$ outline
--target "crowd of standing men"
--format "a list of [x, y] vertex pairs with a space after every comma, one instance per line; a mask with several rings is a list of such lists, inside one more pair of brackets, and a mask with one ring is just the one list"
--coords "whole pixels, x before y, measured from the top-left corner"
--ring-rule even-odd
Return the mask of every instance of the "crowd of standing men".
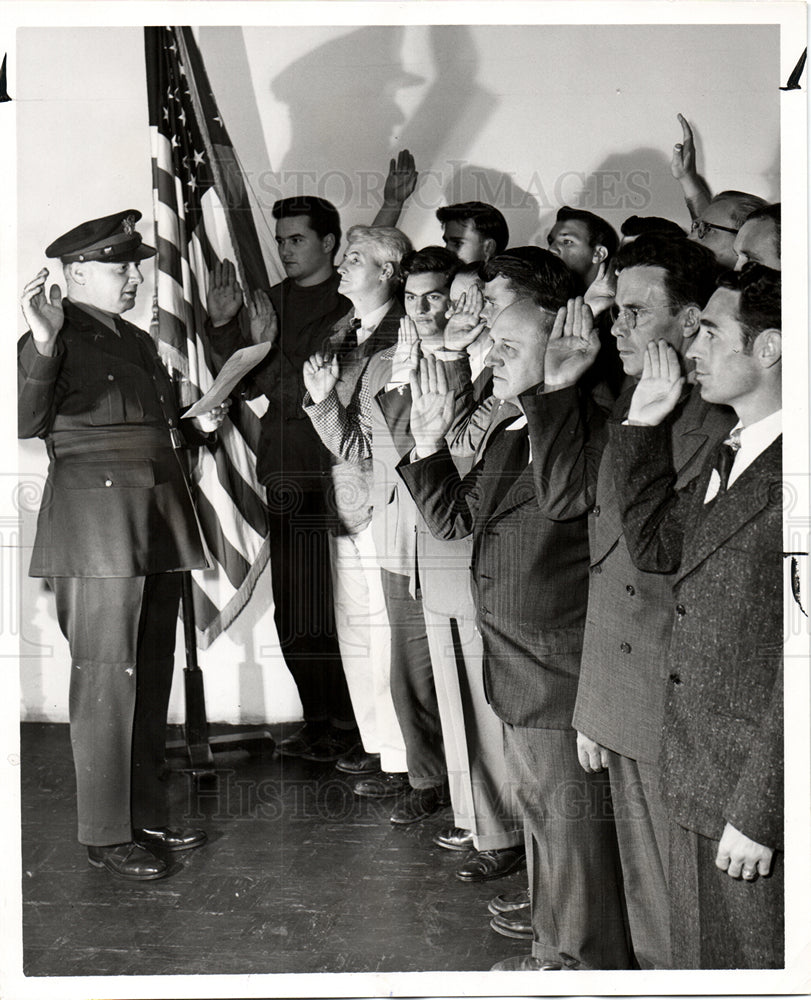
[[[442, 207], [436, 213], [444, 244], [416, 249], [395, 224], [419, 177], [407, 151], [392, 162], [375, 224], [350, 226], [340, 264], [341, 222], [335, 206], [315, 196], [284, 199], [273, 206], [277, 246], [287, 278], [269, 290], [242, 290], [230, 261], [215, 262], [208, 285], [206, 337], [217, 365], [258, 336], [273, 343], [268, 357], [242, 383], [242, 393], [267, 397], [256, 467], [268, 501], [275, 618], [282, 653], [300, 694], [305, 724], [277, 752], [330, 764], [353, 776], [356, 795], [391, 799], [393, 825], [420, 823], [451, 803], [455, 824], [435, 831], [434, 844], [460, 853], [460, 881], [494, 880], [527, 866], [528, 889], [493, 897], [489, 917], [494, 931], [526, 941], [531, 952], [497, 964], [496, 969], [771, 968], [783, 966], [782, 774], [782, 612], [780, 206], [736, 190], [713, 196], [696, 171], [690, 128], [682, 118], [685, 140], [674, 148], [672, 165], [693, 219], [689, 234], [670, 219], [633, 216], [617, 232], [592, 212], [563, 206], [548, 236], [548, 247], [511, 247], [506, 221], [496, 207], [475, 201]], [[84, 223], [47, 248], [63, 264], [68, 298], [46, 290], [47, 269], [26, 286], [22, 306], [31, 331], [20, 340], [20, 435], [45, 437], [51, 460], [49, 501], [41, 510], [32, 574], [55, 579], [59, 621], [71, 645], [71, 728], [79, 792], [79, 836], [93, 864], [128, 879], [159, 879], [172, 871], [166, 855], [202, 845], [203, 831], [172, 829], [159, 783], [177, 605], [176, 571], [203, 564], [177, 451], [184, 439], [206, 444], [226, 415], [227, 404], [188, 428], [173, 406], [149, 337], [121, 319], [142, 280], [137, 263], [153, 254], [133, 228], [139, 213], [127, 212]]]

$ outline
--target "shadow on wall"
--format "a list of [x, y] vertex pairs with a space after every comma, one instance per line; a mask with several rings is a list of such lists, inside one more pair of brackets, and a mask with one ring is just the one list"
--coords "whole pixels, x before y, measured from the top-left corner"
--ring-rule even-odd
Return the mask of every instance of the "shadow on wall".
[[[423, 56], [430, 65], [430, 79], [407, 71], [403, 64], [404, 27], [376, 26], [362, 28], [323, 44], [289, 66], [270, 82], [273, 95], [288, 105], [292, 139], [280, 171], [285, 175], [285, 195], [301, 191], [326, 197], [340, 209], [348, 206], [375, 211], [379, 205], [388, 158], [395, 150], [406, 147], [414, 152], [418, 166], [437, 163], [447, 149], [462, 159], [498, 102], [476, 83], [480, 58], [467, 27], [430, 26]], [[419, 191], [431, 202], [419, 206], [430, 211], [441, 205], [441, 190], [448, 177], [440, 173], [431, 186], [423, 176]], [[403, 90], [425, 85], [425, 90], [408, 121], [397, 99]]]
[[660, 149], [641, 147], [631, 152], [610, 154], [593, 170], [588, 172], [572, 171], [554, 180], [544, 192], [544, 209], [531, 241], [546, 247], [546, 237], [554, 222], [557, 209], [564, 204], [592, 212], [609, 222], [619, 234], [620, 226], [625, 219], [633, 215], [648, 216], [653, 215], [668, 218], [683, 226], [689, 226], [689, 216], [678, 182], [671, 176], [669, 156]]

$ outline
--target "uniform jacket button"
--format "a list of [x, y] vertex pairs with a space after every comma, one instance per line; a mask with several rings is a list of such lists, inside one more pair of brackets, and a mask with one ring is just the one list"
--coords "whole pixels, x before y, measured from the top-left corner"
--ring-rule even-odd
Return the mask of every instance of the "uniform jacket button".
[[686, 616], [686, 608], [681, 604], [676, 605], [676, 614], [680, 617]]
[[669, 676], [669, 680], [673, 683], [672, 684], [677, 686], [682, 683], [679, 675], [675, 673], [671, 673]]
[[596, 517], [600, 515], [601, 509], [599, 505], [594, 505], [591, 511], [592, 515]]
[[635, 589], [632, 585], [628, 584], [630, 585], [626, 585], [626, 592], [627, 592], [629, 596], [633, 596], [635, 593]]
[[113, 484], [112, 480], [108, 478], [108, 479], [105, 480], [105, 486], [110, 488]]
[[620, 646], [621, 651], [626, 654], [631, 652], [631, 645], [626, 642], [622, 642]]
[[594, 565], [596, 566], [591, 566], [590, 569], [591, 573], [598, 575], [602, 573], [602, 569], [600, 565]]
[[107, 379], [110, 381], [114, 381], [114, 375], [112, 374], [108, 374]]

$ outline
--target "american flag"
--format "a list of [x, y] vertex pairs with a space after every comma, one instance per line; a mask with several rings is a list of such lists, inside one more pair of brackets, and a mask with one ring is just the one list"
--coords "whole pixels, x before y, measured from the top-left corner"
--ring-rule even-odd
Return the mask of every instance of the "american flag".
[[[190, 27], [146, 27], [145, 32], [146, 66], [152, 155], [153, 189], [157, 259], [153, 331], [162, 357], [181, 385], [181, 404], [192, 404], [213, 383], [203, 331], [206, 320], [206, 292], [213, 263], [226, 257], [235, 262], [243, 290], [267, 289], [283, 276], [268, 273], [251, 212], [247, 189], [234, 151], [216, 104]], [[193, 573], [194, 608], [200, 648], [205, 649], [231, 623], [245, 605], [268, 558], [265, 489], [257, 482], [255, 456], [259, 433], [260, 404], [233, 399], [228, 418], [219, 431], [217, 445], [200, 449], [192, 468], [197, 512], [214, 567]]]

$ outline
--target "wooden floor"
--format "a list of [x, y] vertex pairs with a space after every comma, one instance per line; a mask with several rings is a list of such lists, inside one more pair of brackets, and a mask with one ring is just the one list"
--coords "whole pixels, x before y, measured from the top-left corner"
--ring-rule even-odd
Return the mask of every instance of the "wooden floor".
[[[262, 759], [239, 754], [217, 755], [216, 787], [200, 787], [185, 773], [170, 776], [173, 823], [204, 827], [210, 844], [182, 857], [182, 868], [171, 877], [143, 884], [122, 881], [88, 865], [85, 850], [75, 840], [75, 789], [67, 725], [29, 724], [21, 726], [24, 973], [29, 976], [276, 973], [485, 970], [502, 958], [529, 951], [525, 942], [500, 937], [490, 929], [486, 903], [494, 894], [526, 886], [525, 872], [492, 883], [464, 884], [452, 875], [464, 855], [433, 847], [431, 837], [438, 828], [451, 822], [450, 810], [405, 829], [389, 824], [390, 803], [358, 799], [351, 792], [351, 780], [330, 766], [272, 756]], [[289, 734], [296, 726], [270, 727], [276, 738]]]

